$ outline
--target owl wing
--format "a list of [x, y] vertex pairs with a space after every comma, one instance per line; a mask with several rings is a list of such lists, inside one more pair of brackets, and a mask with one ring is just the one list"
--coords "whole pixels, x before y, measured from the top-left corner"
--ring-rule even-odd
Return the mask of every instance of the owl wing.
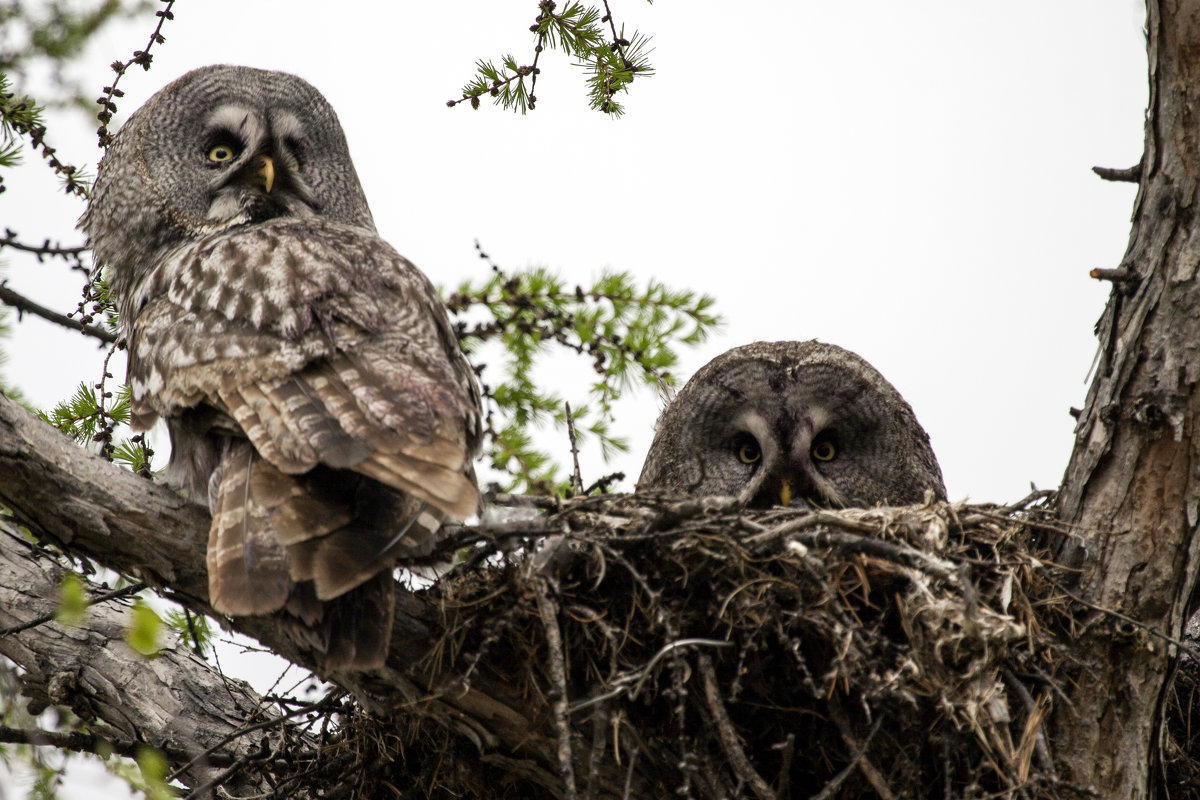
[[[131, 292], [125, 319], [131, 319], [129, 376], [134, 427], [146, 428], [160, 415], [172, 421], [172, 478], [199, 496], [207, 493], [214, 516], [208, 552], [211, 600], [217, 609], [232, 614], [266, 613], [296, 602], [295, 583], [311, 580], [318, 602], [346, 595], [392, 565], [396, 557], [429, 551], [444, 515], [465, 518], [477, 509], [478, 493], [471, 463], [480, 438], [479, 394], [472, 371], [459, 349], [443, 304], [426, 277], [371, 232], [314, 218], [284, 219], [212, 235], [173, 252]], [[220, 453], [199, 459], [194, 421], [201, 416], [207, 437], [222, 440]]]

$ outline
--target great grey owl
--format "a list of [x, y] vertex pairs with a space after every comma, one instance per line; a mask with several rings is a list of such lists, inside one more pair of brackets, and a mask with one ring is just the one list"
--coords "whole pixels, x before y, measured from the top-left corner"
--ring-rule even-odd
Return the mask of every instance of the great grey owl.
[[817, 506], [869, 506], [882, 503], [905, 504], [921, 502], [927, 489], [945, 499], [942, 475], [926, 435], [906, 401], [871, 365], [849, 350], [815, 341], [760, 342], [732, 349], [699, 370], [664, 411], [637, 485], [639, 490], [665, 490], [691, 494], [737, 496], [752, 507], [787, 506], [800, 501]]
[[213, 517], [207, 551], [210, 602], [217, 611], [235, 616], [282, 612], [287, 629], [324, 669], [374, 669], [386, 658], [391, 632], [396, 560], [430, 551], [445, 515], [467, 518], [479, 505], [472, 462], [480, 436], [480, 399], [472, 371], [460, 350], [444, 306], [427, 278], [378, 236], [336, 115], [321, 93], [296, 76], [237, 66], [212, 66], [189, 72], [157, 93], [125, 123], [102, 162], [81, 226], [107, 276], [128, 345], [133, 428], [144, 429], [165, 418], [173, 447], [166, 480], [209, 507]]

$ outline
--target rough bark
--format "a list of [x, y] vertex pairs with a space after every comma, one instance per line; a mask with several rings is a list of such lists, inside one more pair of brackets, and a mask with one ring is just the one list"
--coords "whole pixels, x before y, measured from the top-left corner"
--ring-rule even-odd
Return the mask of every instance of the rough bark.
[[[143, 744], [164, 750], [176, 764], [195, 761], [178, 776], [185, 785], [194, 787], [219, 778], [227, 769], [252, 758], [268, 734], [238, 735], [247, 722], [279, 721], [278, 713], [244, 682], [227, 678], [185, 648], [168, 647], [151, 659], [136, 655], [122, 640], [128, 625], [125, 607], [114, 601], [92, 605], [80, 625], [63, 625], [52, 620], [20, 630], [14, 629], [56, 613], [60, 587], [67, 570], [18, 537], [8, 521], [0, 521], [0, 653], [24, 669], [22, 681], [34, 711], [49, 704], [69, 709], [89, 725], [82, 747], [111, 748], [119, 754], [133, 756]], [[262, 792], [265, 788], [261, 774], [239, 768], [223, 779], [228, 789], [240, 793]], [[93, 596], [102, 590], [93, 586]]]
[[1118, 611], [1134, 622], [1126, 631], [1112, 615], [1097, 614], [1080, 630], [1094, 667], [1055, 715], [1056, 741], [1070, 780], [1095, 787], [1103, 797], [1152, 797], [1156, 770], [1151, 758], [1158, 735], [1170, 662], [1177, 654], [1163, 639], [1145, 634], [1150, 629], [1180, 639], [1191, 608], [1200, 562], [1200, 543], [1196, 536], [1200, 512], [1200, 244], [1196, 210], [1200, 209], [1200, 6], [1197, 0], [1148, 0], [1150, 95], [1145, 144], [1129, 246], [1118, 272], [1129, 276], [1117, 281], [1097, 331], [1103, 350], [1077, 431], [1076, 445], [1060, 492], [1060, 516], [1077, 526], [1079, 540], [1063, 555], [1083, 568], [1079, 588], [1084, 600], [1098, 607]]

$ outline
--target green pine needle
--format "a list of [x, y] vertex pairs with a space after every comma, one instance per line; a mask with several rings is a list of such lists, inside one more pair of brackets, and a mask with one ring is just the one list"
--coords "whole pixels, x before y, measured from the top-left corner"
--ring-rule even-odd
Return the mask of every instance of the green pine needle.
[[464, 282], [446, 299], [449, 307], [459, 318], [458, 328], [464, 349], [478, 360], [487, 342], [499, 347], [502, 366], [497, 382], [482, 364], [487, 418], [487, 455], [492, 467], [508, 476], [507, 491], [530, 490], [557, 482], [563, 468], [551, 455], [534, 447], [529, 428], [548, 426], [564, 432], [567, 426], [564, 397], [541, 387], [534, 372], [548, 354], [565, 350], [590, 361], [597, 376], [584, 398], [570, 398], [578, 441], [594, 438], [606, 460], [629, 449], [627, 440], [613, 433], [615, 400], [630, 389], [673, 384], [678, 347], [701, 344], [722, 321], [712, 312], [713, 298], [650, 281], [643, 288], [628, 272], [606, 271], [589, 287], [569, 286], [553, 271], [537, 266], [510, 275], [494, 266], [491, 275], [478, 283]]
[[654, 69], [649, 60], [649, 37], [636, 32], [626, 38], [623, 26], [619, 33], [609, 16], [598, 7], [570, 1], [560, 12], [555, 2], [543, 0], [537, 4], [539, 12], [530, 28], [535, 37], [533, 57], [527, 65], [520, 65], [512, 55], [502, 57], [502, 67], [498, 68], [490, 61], [481, 60], [476, 63], [476, 74], [463, 86], [461, 98], [446, 103], [452, 107], [466, 101], [477, 110], [483, 97], [490, 96], [495, 105], [524, 114], [536, 107], [535, 87], [542, 53], [547, 50], [559, 50], [574, 59], [576, 65], [587, 72], [589, 106], [615, 117], [622, 116], [624, 109], [614, 96], [626, 91], [636, 78], [653, 76]]

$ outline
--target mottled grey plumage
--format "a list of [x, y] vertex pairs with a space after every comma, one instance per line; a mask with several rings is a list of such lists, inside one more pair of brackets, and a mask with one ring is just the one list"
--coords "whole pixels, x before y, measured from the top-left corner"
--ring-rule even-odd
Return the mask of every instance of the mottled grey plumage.
[[173, 448], [167, 478], [213, 511], [208, 554], [211, 603], [220, 612], [239, 615], [286, 611], [290, 628], [327, 668], [376, 668], [386, 657], [393, 610], [393, 566], [398, 558], [429, 552], [444, 516], [467, 517], [479, 504], [472, 462], [479, 441], [480, 401], [472, 371], [461, 354], [445, 309], [428, 279], [378, 236], [335, 113], [316, 89], [293, 75], [232, 66], [213, 66], [190, 72], [154, 95], [122, 128], [102, 163], [82, 225], [99, 262], [106, 267], [128, 343], [133, 426], [144, 430], [161, 417], [167, 421]]
[[815, 341], [760, 342], [729, 350], [699, 370], [664, 411], [637, 485], [639, 490], [664, 490], [701, 495], [730, 495], [758, 507], [805, 502], [820, 506], [869, 506], [882, 503], [905, 504], [920, 502], [928, 489], [941, 500], [945, 495], [941, 472], [926, 435], [905, 400], [872, 366], [851, 351]]

